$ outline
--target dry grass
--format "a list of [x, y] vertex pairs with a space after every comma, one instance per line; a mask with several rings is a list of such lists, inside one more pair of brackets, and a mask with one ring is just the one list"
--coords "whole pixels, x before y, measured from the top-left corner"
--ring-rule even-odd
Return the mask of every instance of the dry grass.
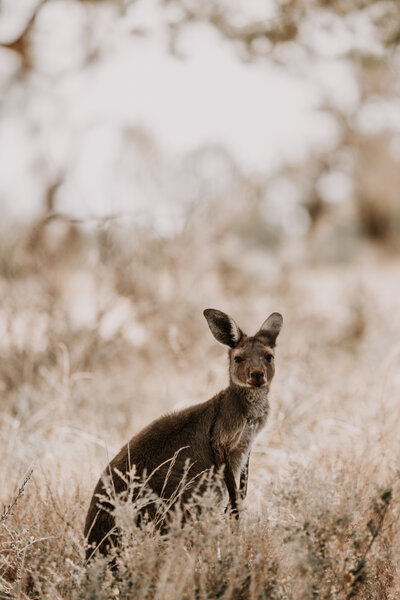
[[[368, 246], [356, 259], [343, 263], [320, 264], [310, 253], [311, 246], [293, 244], [272, 251], [264, 244], [248, 245], [249, 228], [241, 235], [241, 214], [233, 215], [230, 222], [204, 213], [174, 239], [161, 239], [132, 229], [116, 232], [110, 227], [86, 234], [61, 223], [35, 231], [3, 231], [0, 237], [0, 456], [0, 504], [5, 506], [0, 525], [0, 598], [65, 598], [252, 599], [394, 599], [400, 597], [399, 457], [400, 387], [400, 266], [396, 259]], [[112, 575], [100, 557], [87, 569], [84, 562], [83, 522], [95, 481], [108, 460], [128, 438], [161, 412], [204, 400], [226, 385], [226, 358], [211, 336], [201, 314], [208, 305], [232, 313], [244, 329], [252, 332], [273, 309], [284, 313], [285, 323], [277, 355], [277, 373], [271, 396], [271, 418], [253, 450], [246, 510], [239, 525], [232, 524], [208, 497], [202, 518], [181, 528], [173, 527], [168, 537], [127, 524], [117, 573]]]

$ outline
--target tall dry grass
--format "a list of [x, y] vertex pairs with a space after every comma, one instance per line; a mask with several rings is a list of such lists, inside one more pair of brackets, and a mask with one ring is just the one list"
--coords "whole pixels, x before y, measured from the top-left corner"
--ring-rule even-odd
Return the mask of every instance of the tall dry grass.
[[[315, 253], [316, 240], [271, 247], [260, 235], [251, 237], [251, 222], [243, 228], [243, 214], [238, 210], [229, 216], [204, 212], [173, 238], [161, 238], [147, 232], [107, 225], [87, 231], [57, 220], [37, 229], [3, 229], [0, 239], [0, 504], [5, 507], [0, 522], [0, 598], [47, 598], [270, 599], [359, 598], [394, 599], [400, 597], [399, 487], [400, 423], [400, 266], [397, 257], [365, 243], [357, 256], [344, 262], [322, 262]], [[136, 529], [130, 514], [121, 515], [123, 541], [115, 574], [100, 557], [87, 568], [84, 559], [83, 522], [93, 487], [103, 467], [124, 442], [158, 414], [209, 398], [227, 383], [225, 350], [212, 340], [201, 311], [210, 305], [233, 314], [243, 328], [252, 333], [272, 310], [280, 310], [286, 319], [278, 349], [269, 423], [258, 439], [252, 455], [248, 496], [240, 524], [232, 523], [210, 496], [205, 498], [202, 517], [163, 535], [151, 528]]]

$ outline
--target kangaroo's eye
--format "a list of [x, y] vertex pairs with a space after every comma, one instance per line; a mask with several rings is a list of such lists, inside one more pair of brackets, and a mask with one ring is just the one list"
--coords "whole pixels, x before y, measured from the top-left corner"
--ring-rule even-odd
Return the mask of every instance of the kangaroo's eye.
[[268, 352], [265, 356], [265, 358], [267, 362], [271, 362], [272, 358], [273, 360], [273, 355], [269, 353]]
[[239, 356], [235, 356], [234, 359], [235, 362], [238, 363], [242, 362], [244, 360], [243, 357]]

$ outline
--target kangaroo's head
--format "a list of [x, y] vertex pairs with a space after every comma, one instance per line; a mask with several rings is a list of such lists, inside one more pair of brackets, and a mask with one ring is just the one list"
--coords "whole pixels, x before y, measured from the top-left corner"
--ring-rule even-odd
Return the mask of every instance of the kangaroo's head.
[[264, 321], [257, 333], [253, 336], [247, 336], [237, 325], [232, 317], [218, 310], [212, 309], [206, 309], [203, 313], [214, 336], [219, 342], [229, 347], [229, 361], [230, 381], [235, 385], [248, 388], [259, 388], [268, 387], [273, 377], [275, 371], [274, 364], [274, 350], [277, 337], [282, 327], [283, 319], [280, 313], [274, 312]]

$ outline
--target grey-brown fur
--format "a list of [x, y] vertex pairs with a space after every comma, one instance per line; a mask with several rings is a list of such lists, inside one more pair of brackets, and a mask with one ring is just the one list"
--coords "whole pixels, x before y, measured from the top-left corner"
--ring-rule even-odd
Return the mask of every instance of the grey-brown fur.
[[[184, 503], [196, 487], [196, 478], [206, 471], [223, 469], [224, 482], [229, 495], [231, 510], [237, 517], [239, 499], [246, 497], [249, 455], [255, 436], [266, 423], [269, 409], [268, 397], [269, 387], [274, 374], [274, 349], [276, 340], [282, 325], [282, 316], [278, 313], [272, 313], [253, 337], [249, 337], [242, 332], [231, 317], [215, 309], [208, 309], [203, 312], [215, 338], [229, 347], [229, 365], [230, 385], [208, 401], [162, 417], [154, 421], [130, 440], [110, 463], [94, 490], [85, 525], [85, 536], [89, 545], [87, 557], [92, 556], [95, 547], [105, 554], [110, 542], [117, 542], [116, 537], [113, 533], [115, 525], [110, 506], [99, 500], [99, 495], [105, 495], [104, 478], [110, 476], [116, 495], [126, 490], [126, 483], [117, 473], [128, 474], [135, 465], [136, 475], [149, 474], [157, 469], [148, 482], [153, 491], [165, 498], [171, 498], [181, 482], [186, 463], [190, 463], [189, 477], [193, 482], [180, 497]], [[169, 463], [157, 468], [176, 454], [176, 458], [171, 469]], [[149, 517], [154, 518], [150, 511]]]

